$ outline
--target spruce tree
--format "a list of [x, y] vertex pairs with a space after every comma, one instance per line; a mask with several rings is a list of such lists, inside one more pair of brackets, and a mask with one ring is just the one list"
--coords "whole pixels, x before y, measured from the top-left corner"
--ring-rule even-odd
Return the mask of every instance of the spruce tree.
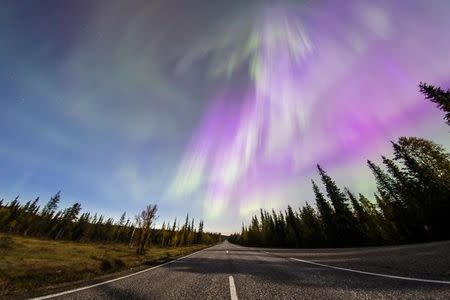
[[361, 243], [361, 236], [357, 227], [357, 221], [353, 215], [348, 205], [348, 200], [343, 192], [338, 188], [336, 184], [328, 174], [318, 165], [317, 165], [321, 178], [327, 192], [327, 195], [331, 202], [334, 208], [335, 213], [334, 217], [337, 230], [339, 234], [339, 238], [336, 242], [340, 245], [346, 246], [357, 245]]
[[450, 127], [450, 90], [445, 91], [440, 88], [441, 87], [436, 87], [422, 82], [422, 83], [419, 84], [420, 92], [425, 95], [425, 98], [436, 104], [441, 110], [445, 112], [445, 118], [446, 122]]
[[312, 180], [313, 191], [315, 195], [316, 205], [319, 211], [320, 217], [324, 227], [326, 240], [329, 242], [334, 243], [336, 237], [335, 233], [334, 214], [333, 208], [331, 206], [320, 191], [316, 183]]
[[41, 214], [44, 217], [52, 217], [56, 210], [60, 201], [60, 191], [58, 191], [49, 201], [43, 208]]
[[364, 223], [366, 219], [366, 213], [363, 208], [358, 201], [351, 191], [347, 188], [345, 188], [345, 192], [346, 192], [352, 204], [354, 210], [359, 222], [362, 223]]
[[318, 165], [317, 165], [321, 178], [327, 192], [328, 199], [330, 199], [336, 213], [337, 214], [347, 216], [352, 214], [348, 206], [348, 200], [328, 174]]
[[397, 194], [393, 185], [393, 179], [384, 171], [378, 166], [371, 161], [367, 159], [367, 163], [373, 174], [375, 178], [377, 186], [377, 189], [382, 193], [398, 201], [400, 200], [398, 194]]
[[418, 216], [423, 216], [423, 223], [423, 228], [417, 228], [419, 235], [424, 229], [428, 239], [436, 239], [449, 238], [450, 234], [448, 228], [450, 228], [450, 221], [447, 216], [450, 211], [450, 154], [445, 151], [442, 147], [430, 141], [424, 139], [411, 137], [401, 137], [398, 142], [393, 144], [395, 159], [405, 165], [405, 169], [410, 177], [414, 179], [414, 194], [417, 200], [420, 215], [413, 215], [416, 220]]
[[202, 243], [203, 235], [203, 231], [204, 223], [202, 219], [199, 223], [197, 234], [197, 236], [196, 240], [198, 244], [201, 244]]
[[360, 193], [359, 196], [358, 202], [363, 210], [365, 215], [369, 239], [372, 244], [376, 245], [381, 244], [385, 242], [382, 235], [382, 227], [383, 219], [375, 204], [369, 201], [364, 195]]
[[286, 224], [286, 246], [291, 247], [300, 247], [301, 243], [301, 237], [300, 239], [301, 232], [300, 223], [298, 218], [295, 214], [291, 206], [289, 204], [286, 213], [285, 212], [286, 218], [285, 216]]
[[[376, 231], [373, 221], [372, 217], [369, 212], [365, 208], [365, 207], [355, 196], [348, 188], [344, 188], [352, 204], [358, 223], [357, 227], [360, 235], [363, 239], [365, 244], [376, 244], [377, 239], [373, 236], [377, 234], [373, 231]], [[368, 201], [365, 197], [360, 194], [360, 200], [362, 196], [363, 201], [367, 200]]]
[[301, 245], [304, 247], [321, 247], [325, 246], [325, 234], [323, 230], [323, 226], [315, 211], [313, 207], [312, 207], [307, 203], [300, 211], [300, 219], [302, 231], [301, 239]]

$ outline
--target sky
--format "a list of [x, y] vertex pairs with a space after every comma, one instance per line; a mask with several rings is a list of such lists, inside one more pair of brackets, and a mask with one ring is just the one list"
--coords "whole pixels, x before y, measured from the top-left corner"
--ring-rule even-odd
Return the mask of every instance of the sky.
[[8, 201], [19, 195], [23, 202], [40, 196], [43, 203], [61, 189], [61, 207], [80, 201], [83, 210], [118, 218], [124, 210], [131, 218], [151, 202], [159, 206], [158, 224], [189, 214], [197, 220], [204, 219], [207, 230], [229, 233], [236, 231], [261, 208], [283, 210], [289, 205], [295, 208], [314, 201], [310, 179], [317, 179], [316, 164], [320, 164], [341, 186], [370, 196], [375, 191], [373, 179], [366, 165], [367, 158], [378, 162], [381, 154], [390, 155], [390, 141], [402, 136], [428, 137], [450, 150], [450, 139], [440, 111], [418, 93], [418, 82], [423, 81], [450, 89], [450, 41], [448, 37], [450, 2], [444, 0], [376, 1], [193, 1], [83, 1], [25, 1], [3, 0], [0, 11], [0, 195]]

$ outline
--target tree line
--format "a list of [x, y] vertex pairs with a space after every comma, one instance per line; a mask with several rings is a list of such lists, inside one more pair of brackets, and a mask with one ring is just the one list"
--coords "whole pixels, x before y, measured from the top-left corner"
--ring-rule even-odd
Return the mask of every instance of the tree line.
[[0, 203], [0, 232], [57, 240], [67, 240], [83, 242], [108, 242], [125, 243], [136, 248], [137, 253], [141, 254], [145, 252], [145, 247], [149, 245], [155, 245], [163, 247], [176, 247], [197, 244], [209, 244], [221, 241], [222, 237], [220, 233], [203, 232], [204, 223], [201, 219], [196, 228], [194, 218], [190, 219], [187, 214], [185, 224], [177, 223], [176, 219], [171, 224], [164, 222], [161, 229], [154, 228], [154, 222], [157, 216], [157, 205], [148, 206], [132, 220], [123, 213], [119, 220], [85, 212], [81, 213], [81, 203], [76, 203], [67, 208], [58, 209], [62, 193], [58, 192], [41, 208], [39, 204], [39, 197], [24, 204], [19, 201], [19, 196], [7, 203], [1, 198]]
[[[259, 218], [255, 215], [248, 226], [242, 226], [241, 232], [230, 236], [229, 241], [243, 245], [285, 247], [342, 247], [396, 244], [450, 239], [450, 165], [450, 154], [441, 146], [426, 139], [414, 137], [402, 137], [392, 144], [394, 155], [390, 158], [382, 156], [382, 166], [368, 160], [367, 164], [375, 178], [377, 190], [370, 201], [363, 193], [357, 195], [347, 188], [341, 189], [321, 166], [317, 165], [324, 191], [312, 180], [312, 187], [315, 197], [316, 208], [308, 203], [295, 212], [290, 205], [285, 212], [260, 210]], [[450, 92], [421, 82], [420, 91], [446, 113], [444, 118], [450, 127]]]

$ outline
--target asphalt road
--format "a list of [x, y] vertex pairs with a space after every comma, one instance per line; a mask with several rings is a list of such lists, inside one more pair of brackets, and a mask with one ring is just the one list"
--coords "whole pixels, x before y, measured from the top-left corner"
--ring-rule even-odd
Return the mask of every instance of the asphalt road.
[[[179, 260], [124, 278], [111, 282], [53, 297], [53, 299], [412, 299], [450, 299], [450, 242], [444, 242], [409, 246], [351, 249], [313, 249], [291, 250], [247, 248], [225, 242]], [[429, 280], [437, 282], [420, 281]]]

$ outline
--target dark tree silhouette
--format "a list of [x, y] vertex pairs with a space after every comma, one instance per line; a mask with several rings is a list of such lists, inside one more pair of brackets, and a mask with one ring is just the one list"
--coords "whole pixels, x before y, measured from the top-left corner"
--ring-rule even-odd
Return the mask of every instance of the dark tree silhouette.
[[445, 118], [446, 122], [450, 127], [450, 90], [445, 91], [438, 87], [421, 82], [419, 85], [420, 92], [425, 95], [426, 99], [427, 99], [436, 104], [441, 110], [445, 112]]
[[78, 203], [62, 210], [58, 210], [58, 204], [62, 195], [59, 191], [41, 210], [38, 204], [39, 197], [22, 205], [18, 196], [9, 203], [5, 203], [3, 198], [0, 202], [0, 231], [9, 233], [61, 240], [68, 240], [84, 242], [110, 242], [129, 243], [136, 246], [139, 253], [149, 244], [159, 245], [163, 247], [169, 246], [174, 247], [202, 243], [208, 244], [217, 242], [222, 239], [221, 235], [216, 233], [204, 232], [202, 220], [199, 226], [199, 232], [195, 231], [193, 218], [189, 225], [183, 230], [176, 229], [176, 220], [171, 231], [169, 226], [158, 229], [151, 228], [147, 211], [139, 216], [138, 227], [131, 223], [124, 212], [116, 223], [111, 217], [105, 220], [104, 216], [95, 214], [93, 216], [88, 212], [80, 213], [82, 206]]
[[242, 226], [241, 233], [231, 235], [229, 240], [243, 245], [281, 247], [305, 247], [379, 245], [438, 240], [450, 238], [450, 176], [450, 154], [437, 144], [420, 138], [403, 137], [393, 144], [394, 158], [381, 157], [386, 170], [368, 160], [368, 165], [374, 175], [378, 192], [374, 194], [375, 202], [371, 201], [361, 194], [357, 197], [347, 187], [344, 194], [331, 177], [318, 165], [318, 169], [329, 200], [322, 193], [316, 183], [312, 180], [312, 186], [316, 201], [317, 211], [307, 203], [297, 214], [289, 205], [284, 213], [280, 212], [260, 210], [260, 219], [253, 215], [250, 226]]
[[317, 206], [324, 231], [325, 237], [327, 242], [334, 244], [337, 238], [336, 232], [336, 228], [334, 222], [334, 213], [333, 209], [324, 196], [320, 191], [316, 183], [312, 180], [313, 191], [315, 195], [316, 206]]
[[335, 213], [334, 216], [334, 225], [336, 226], [336, 230], [341, 234], [333, 241], [339, 245], [344, 246], [348, 245], [355, 244], [359, 239], [360, 232], [358, 232], [357, 221], [353, 215], [348, 205], [348, 200], [343, 192], [339, 189], [337, 185], [327, 173], [318, 165], [317, 166], [321, 178], [327, 192], [327, 195], [331, 202], [334, 208]]

